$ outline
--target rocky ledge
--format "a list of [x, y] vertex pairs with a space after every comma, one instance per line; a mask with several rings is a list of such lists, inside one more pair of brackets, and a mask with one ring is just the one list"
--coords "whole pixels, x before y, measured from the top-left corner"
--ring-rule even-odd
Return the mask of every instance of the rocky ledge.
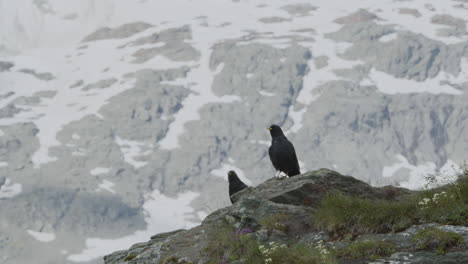
[[285, 263], [468, 263], [468, 231], [467, 182], [461, 176], [459, 182], [433, 190], [417, 192], [391, 186], [376, 188], [349, 176], [344, 176], [326, 168], [289, 178], [273, 178], [255, 187], [250, 187], [233, 195], [233, 205], [213, 212], [198, 226], [188, 230], [178, 230], [153, 236], [149, 241], [133, 245], [130, 249], [116, 252], [104, 257], [105, 264], [127, 263], [131, 264], [156, 263], [164, 264], [177, 263], [264, 263], [268, 264]]

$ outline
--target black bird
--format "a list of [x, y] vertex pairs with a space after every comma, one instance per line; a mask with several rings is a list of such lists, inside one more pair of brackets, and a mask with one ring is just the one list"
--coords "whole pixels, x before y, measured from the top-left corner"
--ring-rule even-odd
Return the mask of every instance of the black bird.
[[300, 174], [300, 170], [295, 150], [293, 144], [287, 139], [282, 130], [279, 126], [275, 125], [271, 125], [268, 129], [272, 137], [272, 143], [269, 149], [269, 156], [272, 163], [274, 167], [279, 173], [283, 172], [290, 177]]
[[242, 182], [234, 171], [230, 171], [228, 172], [229, 190], [229, 194], [231, 202], [231, 203], [235, 203], [234, 202], [231, 197], [234, 194], [248, 187], [247, 185]]

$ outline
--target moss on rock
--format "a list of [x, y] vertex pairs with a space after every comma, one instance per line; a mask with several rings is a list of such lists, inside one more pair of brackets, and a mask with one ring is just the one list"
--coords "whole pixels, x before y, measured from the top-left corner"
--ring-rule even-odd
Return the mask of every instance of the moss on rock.
[[462, 247], [464, 244], [463, 238], [459, 234], [452, 232], [448, 232], [432, 227], [420, 231], [412, 237], [412, 241], [418, 249], [427, 250], [436, 250], [437, 255], [445, 255], [447, 251], [451, 248]]

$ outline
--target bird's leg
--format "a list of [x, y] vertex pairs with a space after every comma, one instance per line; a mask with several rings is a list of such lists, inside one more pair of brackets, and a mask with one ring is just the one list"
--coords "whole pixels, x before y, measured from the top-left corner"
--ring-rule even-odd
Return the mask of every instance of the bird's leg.
[[278, 171], [278, 172], [275, 177], [278, 178], [281, 172], [282, 171]]

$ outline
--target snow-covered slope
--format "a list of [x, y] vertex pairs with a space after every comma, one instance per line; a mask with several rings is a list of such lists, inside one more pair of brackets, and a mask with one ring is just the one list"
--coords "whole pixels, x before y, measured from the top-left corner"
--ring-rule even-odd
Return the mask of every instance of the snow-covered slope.
[[466, 27], [468, 4], [464, 0], [363, 1], [229, 1], [225, 0], [121, 1], [0, 0], [0, 212], [0, 263], [28, 263], [101, 262], [99, 257], [162, 231], [191, 226], [200, 222], [207, 213], [228, 204], [225, 173], [235, 167], [247, 182], [255, 184], [272, 176], [274, 172], [267, 155], [269, 136], [265, 128], [272, 123], [281, 125], [295, 145], [303, 171], [323, 167], [333, 168], [377, 185], [396, 184], [412, 188], [424, 186], [424, 175], [442, 172], [452, 175], [467, 156], [468, 33]]

